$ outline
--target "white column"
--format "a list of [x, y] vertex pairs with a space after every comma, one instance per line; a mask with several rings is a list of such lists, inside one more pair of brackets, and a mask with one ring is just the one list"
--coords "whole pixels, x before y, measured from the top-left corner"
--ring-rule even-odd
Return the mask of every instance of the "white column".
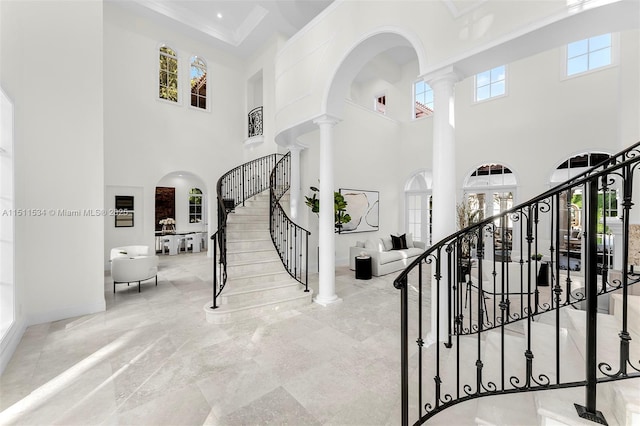
[[333, 169], [334, 165], [333, 154], [333, 128], [338, 120], [329, 116], [323, 116], [313, 121], [319, 126], [320, 132], [319, 185], [319, 199], [320, 203], [319, 220], [319, 290], [314, 299], [315, 302], [324, 306], [340, 300], [335, 292], [335, 244], [334, 221], [334, 182]]
[[289, 188], [290, 196], [290, 218], [294, 223], [298, 223], [299, 213], [300, 209], [301, 191], [300, 159], [300, 153], [302, 148], [298, 146], [290, 146], [291, 158], [291, 165], [290, 190]]
[[[434, 243], [456, 231], [456, 203], [457, 193], [456, 182], [457, 178], [456, 169], [455, 135], [454, 84], [461, 79], [451, 67], [425, 79], [432, 89], [434, 94], [433, 135], [433, 163], [432, 167], [433, 179], [432, 191], [433, 201], [433, 230], [432, 239]], [[443, 263], [440, 290], [440, 341], [447, 340], [447, 279], [446, 263]], [[431, 331], [428, 336], [428, 342], [436, 341], [437, 285], [432, 285]]]
[[457, 193], [456, 184], [456, 167], [454, 105], [454, 85], [460, 78], [451, 68], [444, 73], [440, 74], [427, 81], [434, 93], [433, 136], [433, 163], [432, 167], [433, 179], [432, 193], [433, 197], [433, 243], [456, 231], [456, 197]]

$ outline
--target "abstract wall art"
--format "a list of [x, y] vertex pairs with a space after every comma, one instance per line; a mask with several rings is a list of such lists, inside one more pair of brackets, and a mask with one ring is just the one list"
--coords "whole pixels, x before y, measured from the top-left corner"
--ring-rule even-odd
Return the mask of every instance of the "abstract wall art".
[[340, 231], [341, 234], [346, 233], [367, 232], [379, 230], [379, 192], [375, 191], [346, 189], [341, 188], [339, 191], [347, 203], [346, 211], [351, 217], [351, 221], [343, 225]]

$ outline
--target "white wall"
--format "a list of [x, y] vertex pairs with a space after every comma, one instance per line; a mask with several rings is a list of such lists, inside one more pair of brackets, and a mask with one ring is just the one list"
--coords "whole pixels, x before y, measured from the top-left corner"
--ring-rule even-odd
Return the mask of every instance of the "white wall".
[[[459, 60], [466, 59], [487, 48], [514, 40], [523, 33], [523, 28], [530, 31], [547, 26], [544, 33], [533, 42], [511, 51], [512, 56], [528, 51], [535, 44], [556, 42], [569, 33], [549, 24], [570, 16], [573, 23], [585, 17], [564, 0], [551, 0], [543, 2], [506, 2], [497, 0], [479, 3], [468, 13], [463, 14], [461, 10], [450, 10], [448, 6], [455, 8], [457, 4], [440, 2], [395, 1], [366, 2], [354, 1], [333, 3], [322, 14], [288, 42], [279, 53], [276, 64], [276, 99], [278, 107], [276, 127], [278, 135], [309, 121], [324, 113], [335, 113], [325, 102], [328, 90], [338, 68], [355, 47], [375, 34], [398, 34], [413, 45], [421, 62], [420, 67], [421, 73], [437, 70]], [[492, 57], [506, 56], [505, 52], [494, 52]], [[472, 68], [468, 62], [467, 71]]]
[[[105, 103], [105, 183], [110, 186], [142, 188], [141, 204], [136, 203], [146, 214], [136, 216], [136, 226], [141, 225], [141, 234], [135, 231], [136, 238], [143, 238], [136, 243], [153, 246], [155, 225], [155, 188], [163, 177], [178, 171], [186, 171], [200, 177], [209, 191], [214, 191], [217, 180], [224, 173], [242, 162], [243, 144], [246, 134], [246, 126], [244, 64], [235, 57], [153, 22], [114, 2], [105, 2], [104, 7]], [[157, 99], [157, 78], [158, 49], [161, 43], [166, 43], [178, 52], [180, 72], [187, 78], [189, 58], [194, 55], [204, 58], [208, 66], [208, 82], [211, 98], [209, 112], [190, 107], [188, 95], [178, 105]], [[111, 243], [119, 239], [115, 236], [122, 230], [106, 227], [105, 251], [107, 255]], [[211, 207], [216, 195], [208, 198], [208, 224], [216, 224], [216, 209]], [[188, 92], [188, 79], [184, 78], [181, 85], [183, 95]], [[208, 234], [216, 231], [210, 227]]]
[[[15, 271], [17, 319], [25, 326], [105, 310], [104, 281], [102, 266], [104, 217], [84, 214], [85, 210], [102, 210], [104, 197], [103, 160], [103, 96], [102, 5], [100, 1], [77, 2], [0, 2], [1, 46], [0, 84], [14, 102], [15, 124], [15, 207], [32, 214], [15, 218]], [[72, 214], [65, 216], [61, 209]]]
[[[456, 84], [455, 93], [457, 159], [455, 163], [458, 188], [462, 188], [465, 177], [480, 165], [487, 163], [501, 163], [511, 168], [518, 180], [516, 202], [523, 202], [549, 188], [549, 177], [558, 164], [575, 154], [591, 150], [615, 153], [620, 150], [618, 134], [628, 135], [622, 145], [626, 147], [639, 139], [638, 121], [629, 118], [638, 115], [638, 97], [617, 87], [637, 88], [640, 73], [638, 51], [638, 31], [621, 34], [626, 56], [620, 65], [575, 78], [563, 79], [561, 75], [562, 49], [554, 49], [508, 64], [508, 96], [477, 104], [473, 102], [473, 76]], [[401, 80], [392, 84], [379, 77], [353, 84], [348, 95], [354, 101], [346, 101], [344, 118], [335, 128], [335, 188], [380, 190], [380, 229], [379, 233], [336, 235], [336, 259], [339, 264], [345, 264], [348, 249], [355, 241], [404, 231], [404, 184], [418, 169], [432, 170], [432, 118], [411, 119], [411, 89], [418, 68], [416, 60], [403, 66]], [[303, 195], [311, 195], [309, 185], [318, 186], [318, 132], [314, 131], [300, 138], [309, 148], [302, 153]], [[388, 114], [384, 117], [373, 111], [372, 98], [379, 91], [387, 92]], [[310, 231], [317, 233], [317, 219], [306, 210]], [[452, 196], [461, 198], [462, 190]]]
[[[247, 128], [247, 113], [256, 106], [263, 106], [263, 136], [261, 144], [245, 145], [243, 162], [247, 162], [260, 157], [280, 152], [287, 152], [275, 143], [275, 60], [279, 47], [285, 42], [280, 36], [275, 36], [265, 42], [264, 46], [252, 57], [247, 60], [244, 65], [245, 90], [247, 91], [244, 118], [244, 127]], [[260, 78], [259, 83], [260, 93], [255, 93], [255, 89], [259, 87], [254, 80], [258, 75]]]

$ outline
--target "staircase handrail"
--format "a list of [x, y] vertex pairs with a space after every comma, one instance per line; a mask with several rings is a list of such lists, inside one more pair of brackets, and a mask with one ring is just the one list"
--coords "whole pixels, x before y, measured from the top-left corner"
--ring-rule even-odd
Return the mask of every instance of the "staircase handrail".
[[230, 170], [220, 177], [216, 185], [218, 216], [218, 230], [210, 237], [213, 244], [213, 300], [212, 309], [218, 308], [217, 300], [227, 283], [227, 223], [228, 213], [234, 210], [239, 205], [244, 205], [246, 200], [268, 189], [270, 182], [270, 176], [280, 154], [270, 154], [240, 165]]
[[[634, 174], [640, 164], [639, 142], [574, 177], [521, 204], [458, 231], [442, 239], [429, 248], [396, 277], [393, 286], [401, 291], [401, 359], [402, 425], [409, 425], [409, 288], [418, 294], [415, 310], [419, 326], [415, 328], [418, 360], [417, 389], [419, 414], [414, 424], [421, 424], [442, 410], [465, 400], [486, 396], [544, 389], [583, 386], [587, 388], [585, 405], [579, 413], [583, 417], [598, 421], [602, 415], [595, 408], [595, 387], [597, 383], [640, 376], [640, 365], [633, 364], [629, 358], [630, 339], [627, 327], [627, 287], [640, 281], [640, 277], [629, 271], [628, 257], [629, 243], [629, 215], [632, 205]], [[587, 342], [586, 380], [562, 381], [560, 377], [560, 308], [575, 307], [580, 304], [587, 305]], [[620, 363], [618, 373], [607, 361], [596, 365], [595, 345], [596, 337], [597, 297], [613, 291], [622, 291], [623, 320], [620, 335]], [[556, 354], [555, 383], [545, 374], [534, 375], [533, 350], [531, 341], [532, 323], [536, 316], [555, 311]], [[607, 200], [612, 191], [619, 191], [620, 197], [622, 249], [620, 271], [614, 271], [620, 278], [610, 278], [612, 248], [609, 235], [602, 235], [602, 250], [598, 251], [598, 199]], [[433, 399], [426, 403], [423, 399], [423, 357], [426, 340], [423, 331], [423, 305], [426, 289], [429, 285], [436, 302], [431, 304], [435, 310], [432, 340], [444, 343], [444, 349], [436, 345]], [[570, 195], [575, 188], [583, 192], [586, 228], [579, 238], [585, 260], [584, 288], [572, 287], [581, 276], [571, 269], [572, 256], [576, 255], [570, 246], [571, 215]], [[505, 327], [522, 323], [528, 339], [523, 361], [526, 368], [526, 377], [505, 376], [504, 351]], [[460, 350], [448, 355], [457, 357], [457, 376], [452, 380], [441, 375], [442, 350], [453, 351], [470, 338], [477, 347], [477, 358], [471, 360], [475, 384], [460, 383], [461, 367]], [[480, 353], [486, 333], [492, 329], [502, 336], [502, 374], [499, 382], [483, 380], [484, 361]], [[549, 300], [540, 300], [543, 277], [538, 273], [543, 263], [550, 270]], [[608, 225], [614, 226], [613, 219], [603, 214], [601, 225], [604, 231]], [[549, 253], [544, 262], [536, 255], [541, 252]], [[602, 262], [600, 279], [597, 269], [600, 257]], [[538, 243], [549, 243], [548, 250]], [[486, 279], [483, 269], [490, 271]], [[560, 268], [565, 261], [567, 269]]]
[[270, 235], [284, 267], [290, 275], [305, 287], [304, 291], [308, 293], [308, 267], [309, 231], [293, 222], [287, 214], [280, 203], [281, 198], [291, 187], [290, 169], [291, 153], [289, 152], [278, 161], [271, 174], [270, 179]]

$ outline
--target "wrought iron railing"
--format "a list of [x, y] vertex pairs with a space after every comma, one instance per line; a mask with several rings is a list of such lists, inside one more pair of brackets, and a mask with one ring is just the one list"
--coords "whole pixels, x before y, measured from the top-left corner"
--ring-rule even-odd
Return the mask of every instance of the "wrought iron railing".
[[[640, 158], [640, 142], [585, 172], [525, 203], [459, 231], [432, 246], [395, 279], [394, 286], [401, 291], [401, 371], [402, 425], [421, 424], [443, 410], [461, 402], [485, 396], [538, 390], [585, 386], [585, 406], [575, 405], [580, 416], [599, 422], [604, 420], [596, 405], [596, 384], [640, 376], [640, 356], [630, 357], [631, 339], [628, 326], [628, 288], [640, 280], [629, 263], [630, 216], [633, 208], [633, 183]], [[613, 292], [621, 293], [621, 330], [615, 335], [598, 334], [598, 299], [606, 298]], [[563, 336], [571, 318], [578, 312], [570, 308], [586, 309], [580, 328], [586, 330], [574, 347], [584, 347], [582, 357], [571, 357]], [[572, 234], [572, 197], [581, 193], [582, 228]], [[596, 351], [598, 338], [602, 342], [613, 339], [611, 346], [618, 346], [615, 356]], [[617, 208], [616, 217], [608, 216], [606, 211]], [[410, 350], [410, 340], [418, 345]]]
[[310, 232], [294, 223], [285, 212], [280, 203], [281, 198], [290, 189], [290, 167], [291, 155], [288, 153], [279, 160], [271, 175], [270, 194], [270, 231], [272, 240], [284, 266], [292, 277], [305, 286], [304, 292], [308, 292], [308, 253]]
[[261, 106], [253, 109], [249, 112], [248, 117], [248, 138], [263, 135], [263, 107]]
[[243, 205], [247, 199], [269, 189], [271, 173], [277, 161], [278, 154], [272, 154], [254, 160], [234, 168], [222, 176], [217, 183], [218, 215], [218, 229], [211, 237], [213, 244], [213, 304], [211, 308], [215, 310], [218, 306], [217, 298], [225, 287], [227, 280], [227, 217], [229, 212], [239, 205]]

